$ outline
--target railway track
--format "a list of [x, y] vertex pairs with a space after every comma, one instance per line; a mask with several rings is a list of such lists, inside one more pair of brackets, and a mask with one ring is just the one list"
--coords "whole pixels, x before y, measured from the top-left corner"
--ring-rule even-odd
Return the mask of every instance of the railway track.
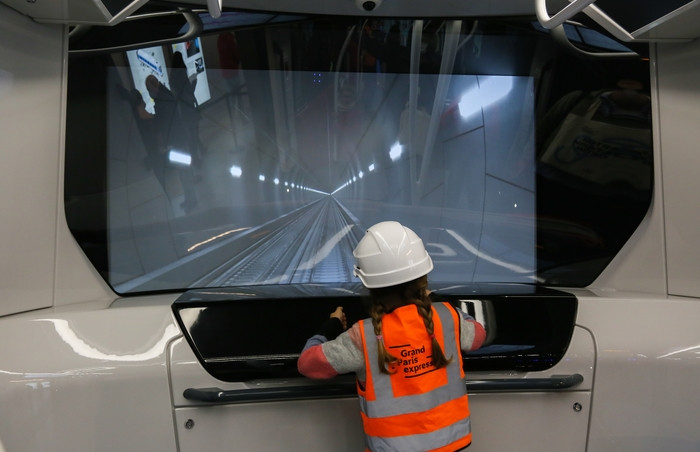
[[329, 196], [261, 227], [253, 233], [243, 236], [238, 239], [246, 241], [245, 245], [225, 263], [200, 280], [197, 286], [219, 287], [258, 284], [275, 284], [341, 282], [353, 280], [352, 270], [353, 266], [352, 250], [360, 239], [363, 231], [361, 227], [355, 224], [351, 216], [339, 203]]

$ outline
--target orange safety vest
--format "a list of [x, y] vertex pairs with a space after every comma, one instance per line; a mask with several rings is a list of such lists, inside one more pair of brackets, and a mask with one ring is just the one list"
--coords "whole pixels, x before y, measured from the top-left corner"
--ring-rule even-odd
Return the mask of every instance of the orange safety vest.
[[373, 451], [423, 452], [428, 451], [455, 451], [471, 444], [470, 414], [461, 356], [458, 313], [446, 303], [432, 304], [434, 333], [447, 358], [453, 361], [444, 368], [436, 369], [431, 362], [432, 341], [425, 328], [424, 322], [415, 305], [402, 306], [382, 317], [382, 337], [388, 351], [401, 360], [389, 370], [396, 371], [390, 375], [380, 372], [377, 354], [377, 339], [370, 319], [366, 319], [360, 323], [366, 371], [366, 385], [357, 384], [363, 422], [368, 448]]

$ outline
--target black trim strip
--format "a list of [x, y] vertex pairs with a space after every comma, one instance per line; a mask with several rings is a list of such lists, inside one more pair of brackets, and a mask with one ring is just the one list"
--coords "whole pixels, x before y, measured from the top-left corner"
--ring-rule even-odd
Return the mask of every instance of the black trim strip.
[[[355, 383], [346, 382], [333, 384], [317, 385], [290, 386], [271, 388], [235, 390], [224, 390], [216, 387], [208, 388], [189, 388], [184, 391], [183, 396], [190, 401], [224, 404], [270, 401], [335, 398], [357, 396]], [[468, 380], [466, 384], [469, 392], [514, 391], [554, 391], [568, 389], [578, 385], [583, 382], [584, 378], [580, 373], [568, 375], [557, 375], [547, 378], [493, 379], [481, 380]]]
[[584, 379], [580, 373], [568, 375], [554, 375], [548, 378], [529, 378], [507, 379], [466, 380], [467, 387], [470, 392], [493, 391], [552, 391], [568, 389], [578, 385], [582, 383]]

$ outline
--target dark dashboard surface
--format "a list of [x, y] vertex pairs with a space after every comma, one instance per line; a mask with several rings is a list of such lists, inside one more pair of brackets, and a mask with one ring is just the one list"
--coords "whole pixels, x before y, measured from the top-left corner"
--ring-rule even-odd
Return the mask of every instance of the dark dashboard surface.
[[[335, 285], [306, 284], [300, 285], [266, 286], [192, 290], [185, 293], [173, 304], [173, 311], [186, 338], [204, 368], [216, 378], [226, 381], [244, 381], [249, 379], [290, 377], [297, 376], [296, 361], [305, 343], [337, 306], [343, 306], [350, 324], [366, 317], [364, 289], [358, 284]], [[474, 285], [431, 285], [435, 299], [446, 301], [470, 314], [483, 323], [487, 331], [487, 340], [482, 349], [463, 355], [467, 371], [532, 371], [549, 369], [563, 357], [572, 335], [578, 302], [574, 296], [563, 292], [526, 285], [511, 284], [505, 285], [478, 284]]]

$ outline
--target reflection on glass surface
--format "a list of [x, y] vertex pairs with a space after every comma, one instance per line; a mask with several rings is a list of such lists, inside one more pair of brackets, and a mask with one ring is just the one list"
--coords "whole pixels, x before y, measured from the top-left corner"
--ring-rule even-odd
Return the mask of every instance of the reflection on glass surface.
[[[164, 224], [187, 216], [192, 228], [181, 235], [181, 247], [168, 265], [190, 258], [189, 248], [203, 240], [213, 239], [197, 249], [199, 265], [186, 284], [215, 285], [303, 282], [342, 282], [351, 280], [351, 252], [365, 228], [381, 220], [396, 219], [420, 232], [438, 263], [433, 280], [460, 278], [531, 281], [534, 267], [534, 211], [533, 176], [509, 180], [509, 157], [498, 150], [506, 141], [489, 127], [528, 128], [532, 136], [532, 81], [529, 77], [452, 75], [443, 108], [428, 115], [428, 129], [433, 128], [432, 148], [426, 149], [426, 135], [401, 129], [411, 126], [406, 118], [411, 80], [407, 74], [338, 74], [321, 84], [313, 82], [314, 73], [240, 70], [242, 80], [268, 80], [261, 89], [251, 86], [239, 106], [225, 92], [208, 107], [198, 109], [199, 135], [192, 146], [207, 150], [199, 156], [187, 152], [189, 139], [180, 137], [187, 124], [166, 103], [178, 104], [175, 95], [156, 94], [153, 117], [142, 118], [116, 91], [109, 99], [110, 129], [108, 154], [113, 164], [126, 164], [122, 176], [135, 182], [124, 186], [121, 178], [110, 182], [114, 200], [124, 189], [163, 208]], [[116, 224], [126, 213], [133, 223], [148, 224], [155, 212], [128, 201], [109, 209]], [[120, 236], [111, 235], [111, 267], [127, 268], [144, 260], [135, 259]], [[162, 243], [129, 238], [139, 254], [158, 255]], [[291, 110], [295, 116], [281, 125], [274, 120], [275, 109]], [[532, 145], [520, 147], [519, 163], [534, 159]], [[222, 71], [207, 70], [209, 84], [215, 86], [223, 79]], [[429, 164], [427, 179], [421, 184], [411, 174], [420, 174], [423, 164]], [[213, 238], [234, 227], [247, 229], [218, 240]], [[424, 75], [426, 86], [438, 84], [440, 75]], [[149, 140], [157, 142], [149, 155], [143, 144]], [[276, 245], [259, 245], [261, 234]], [[272, 118], [255, 108], [267, 105]], [[114, 86], [118, 86], [118, 68], [112, 76]], [[143, 165], [144, 154], [150, 157], [150, 168]], [[509, 104], [508, 111], [488, 111]], [[278, 89], [282, 99], [268, 97]], [[517, 214], [517, 225], [506, 219]], [[274, 185], [275, 177], [283, 181], [282, 186]], [[156, 177], [160, 184], [146, 183]], [[169, 115], [159, 122], [158, 114]]]
[[[578, 110], [548, 119], [546, 131], [537, 113], [542, 73], [533, 62], [537, 53], [560, 58], [544, 41], [549, 37], [530, 28], [482, 22], [434, 22], [324, 18], [302, 22], [207, 34], [187, 43], [119, 52], [97, 62], [105, 73], [103, 116], [85, 117], [80, 101], [91, 92], [84, 86], [69, 89], [67, 216], [76, 237], [108, 282], [120, 293], [263, 284], [352, 282], [352, 250], [368, 226], [383, 220], [398, 220], [421, 235], [436, 264], [430, 280], [438, 282], [544, 282], [542, 269], [558, 269], [560, 264], [609, 256], [617, 250], [605, 248], [604, 232], [556, 211], [560, 186], [582, 191], [575, 196], [583, 198], [591, 186], [604, 192], [619, 175], [590, 177], [552, 164], [552, 151], [565, 129], [562, 122]], [[87, 140], [105, 154], [97, 169], [107, 175], [103, 198], [92, 205], [105, 232], [104, 242], [94, 243], [81, 225], [90, 212], [75, 182], [90, 166], [77, 158], [84, 147], [70, 143]], [[629, 139], [648, 140], [651, 132], [632, 127], [628, 140], [616, 141], [615, 156], [627, 160]], [[70, 114], [93, 125], [103, 140], [80, 136]], [[651, 173], [647, 156], [623, 178], [638, 182]], [[651, 189], [647, 182], [631, 188], [642, 200]], [[556, 254], [579, 249], [586, 250], [580, 256]], [[584, 276], [589, 278], [602, 270], [604, 262]], [[456, 36], [445, 30], [463, 30]], [[77, 68], [69, 76], [81, 77]]]

